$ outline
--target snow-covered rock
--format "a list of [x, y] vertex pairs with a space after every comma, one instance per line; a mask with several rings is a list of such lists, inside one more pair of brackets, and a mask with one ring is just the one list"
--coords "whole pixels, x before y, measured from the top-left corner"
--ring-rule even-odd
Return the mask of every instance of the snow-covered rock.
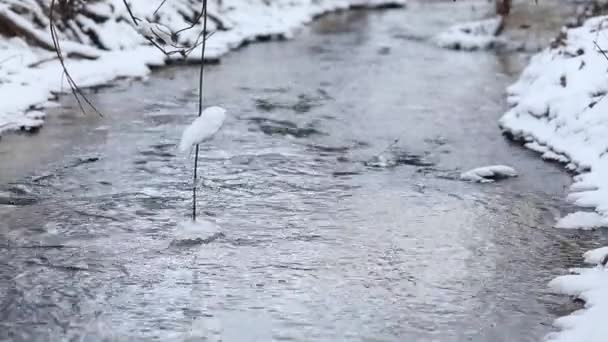
[[511, 177], [515, 177], [518, 175], [516, 170], [511, 167], [503, 165], [494, 165], [490, 166], [486, 166], [473, 169], [466, 172], [462, 173], [460, 177], [462, 180], [475, 182], [486, 183], [494, 182], [495, 180], [507, 178]]
[[441, 47], [458, 50], [481, 50], [494, 48], [506, 45], [506, 40], [498, 35], [502, 26], [503, 17], [495, 17], [487, 19], [465, 23], [458, 24], [441, 33], [434, 38], [434, 42]]
[[200, 117], [198, 117], [188, 126], [187, 126], [182, 135], [179, 146], [179, 150], [180, 152], [189, 154], [194, 146], [210, 139], [221, 129], [226, 117], [226, 110], [223, 108], [214, 106], [205, 109], [202, 113]]

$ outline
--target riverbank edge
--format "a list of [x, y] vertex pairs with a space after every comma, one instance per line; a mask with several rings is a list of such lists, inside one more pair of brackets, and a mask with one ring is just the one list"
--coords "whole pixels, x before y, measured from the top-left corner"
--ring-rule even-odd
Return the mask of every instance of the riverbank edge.
[[[604, 100], [608, 93], [608, 79], [605, 75], [608, 68], [608, 56], [602, 47], [608, 47], [608, 16], [599, 16], [587, 20], [579, 27], [562, 30], [551, 46], [534, 56], [517, 81], [507, 89], [508, 102], [511, 107], [500, 119], [499, 124], [504, 134], [514, 140], [522, 142], [526, 148], [539, 152], [543, 159], [564, 163], [567, 169], [575, 174], [567, 198], [585, 212], [567, 216], [555, 226], [583, 229], [592, 229], [608, 226], [608, 171], [608, 142], [605, 138], [608, 127], [608, 100]], [[608, 248], [600, 248], [583, 254], [585, 262], [596, 266], [589, 268], [570, 269], [571, 274], [558, 277], [549, 283], [552, 291], [582, 299], [585, 303], [584, 308], [556, 320], [554, 324], [560, 331], [548, 335], [547, 340], [553, 342], [603, 342], [608, 334], [608, 327], [601, 322], [608, 312], [608, 272], [605, 267], [608, 253]], [[590, 224], [589, 217], [595, 219]], [[582, 219], [575, 223], [577, 217]]]

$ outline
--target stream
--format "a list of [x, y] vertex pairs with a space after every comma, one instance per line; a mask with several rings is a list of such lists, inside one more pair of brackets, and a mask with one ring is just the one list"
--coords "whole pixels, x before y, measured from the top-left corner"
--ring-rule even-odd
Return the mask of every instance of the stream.
[[[105, 116], [82, 115], [72, 97], [61, 97], [61, 106], [51, 110], [45, 126], [33, 136], [7, 135], [0, 142], [0, 341], [128, 341], [538, 341], [551, 330], [552, 320], [581, 306], [568, 298], [549, 293], [546, 283], [580, 263], [582, 252], [608, 242], [606, 233], [556, 230], [552, 226], [557, 218], [573, 210], [563, 199], [571, 178], [560, 165], [544, 162], [535, 154], [502, 137], [496, 122], [506, 109], [505, 90], [525, 65], [526, 53], [459, 52], [440, 49], [429, 41], [434, 34], [456, 22], [484, 15], [485, 2], [472, 7], [466, 3], [413, 1], [409, 9], [343, 12], [322, 17], [291, 41], [262, 43], [242, 48], [206, 70], [206, 105], [221, 105], [229, 111], [223, 130], [201, 149], [200, 216], [221, 226], [221, 233], [187, 244], [181, 231], [190, 214], [191, 161], [175, 151], [182, 129], [196, 116], [197, 67], [177, 66], [158, 69], [146, 80], [119, 80], [111, 86], [91, 90], [89, 96]], [[492, 184], [476, 184], [459, 181], [459, 174], [473, 167], [504, 163], [517, 169], [521, 176]]]

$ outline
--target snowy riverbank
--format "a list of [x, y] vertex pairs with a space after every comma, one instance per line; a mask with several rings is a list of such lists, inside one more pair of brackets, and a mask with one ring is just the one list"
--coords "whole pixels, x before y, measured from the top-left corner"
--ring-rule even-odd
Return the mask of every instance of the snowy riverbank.
[[[500, 119], [500, 125], [507, 134], [525, 142], [525, 146], [541, 153], [543, 158], [564, 163], [568, 169], [577, 172], [568, 199], [590, 213], [569, 215], [555, 225], [561, 228], [595, 228], [608, 225], [608, 141], [606, 137], [608, 130], [608, 78], [605, 73], [608, 68], [608, 55], [602, 50], [608, 48], [608, 17], [598, 17], [589, 20], [581, 27], [563, 31], [551, 47], [535, 56], [518, 81], [508, 89], [510, 103], [513, 107]], [[573, 270], [573, 274], [558, 278], [551, 283], [551, 288], [557, 292], [579, 297], [586, 302], [584, 309], [556, 321], [556, 325], [561, 331], [548, 337], [550, 341], [605, 341], [608, 329], [602, 322], [608, 310], [608, 271], [600, 264], [608, 250], [602, 249], [585, 254], [586, 261], [598, 265], [593, 268]]]
[[[54, 53], [47, 48], [51, 43], [48, 17], [34, 2], [20, 7], [32, 6], [25, 11], [13, 2], [0, 0], [0, 20], [10, 20], [13, 31], [27, 32], [37, 43], [37, 47], [27, 43], [21, 38], [0, 36], [0, 134], [10, 130], [29, 130], [42, 126], [44, 118], [44, 108], [52, 104], [53, 94], [69, 91], [68, 84], [62, 74], [61, 66]], [[155, 48], [135, 29], [121, 0], [110, 0], [84, 5], [80, 12], [67, 22], [66, 27], [60, 34], [64, 54], [88, 58], [69, 58], [66, 64], [79, 87], [100, 85], [121, 77], [145, 77], [150, 71], [150, 67], [164, 65], [167, 61], [166, 57]], [[364, 7], [368, 8], [405, 5], [406, 0], [315, 0], [275, 1], [270, 4], [248, 0], [238, 0], [226, 5], [219, 1], [209, 1], [209, 31], [214, 33], [208, 41], [207, 58], [216, 59], [245, 43], [261, 38], [288, 38], [294, 36], [298, 29], [318, 16], [333, 11]], [[201, 7], [200, 0], [181, 0], [168, 2], [155, 14], [156, 7], [145, 0], [131, 0], [130, 4], [136, 17], [164, 25], [173, 32], [189, 26], [189, 20], [196, 18]], [[202, 28], [197, 24], [193, 29], [180, 33], [177, 43], [184, 46], [194, 45]], [[190, 58], [200, 58], [195, 51]]]

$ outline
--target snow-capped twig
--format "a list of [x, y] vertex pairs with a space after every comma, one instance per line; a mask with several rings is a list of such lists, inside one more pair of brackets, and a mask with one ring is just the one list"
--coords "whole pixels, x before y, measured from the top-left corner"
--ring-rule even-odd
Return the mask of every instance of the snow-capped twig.
[[[168, 57], [176, 54], [180, 54], [184, 58], [188, 57], [193, 50], [202, 45], [201, 38], [203, 42], [210, 37], [212, 33], [208, 34], [206, 29], [198, 35], [197, 39], [192, 46], [181, 46], [175, 43], [179, 34], [194, 28], [199, 22], [203, 15], [207, 16], [206, 7], [206, 1], [203, 1], [203, 8], [205, 8], [205, 12], [201, 11], [199, 15], [194, 20], [192, 24], [175, 32], [171, 32], [169, 28], [161, 24], [145, 20], [135, 16], [130, 6], [126, 0], [122, 1], [127, 10], [136, 30], [156, 48]], [[163, 0], [155, 10], [153, 15], [156, 15], [166, 2], [166, 0]], [[167, 49], [157, 42], [157, 39], [174, 49]]]
[[[201, 10], [203, 21], [203, 40], [201, 46], [201, 57], [199, 79], [198, 108], [198, 117], [201, 117], [203, 110], [203, 92], [204, 78], [205, 56], [206, 43], [207, 29], [207, 0], [203, 0], [202, 10]], [[196, 222], [196, 208], [197, 180], [199, 152], [199, 145], [197, 144], [195, 148], [195, 158], [194, 162], [192, 196], [192, 220]]]
[[203, 112], [201, 116], [197, 117], [184, 131], [178, 148], [181, 153], [191, 154], [193, 147], [206, 141], [211, 139], [220, 129], [225, 121], [226, 113], [226, 109], [216, 106], [206, 108]]

